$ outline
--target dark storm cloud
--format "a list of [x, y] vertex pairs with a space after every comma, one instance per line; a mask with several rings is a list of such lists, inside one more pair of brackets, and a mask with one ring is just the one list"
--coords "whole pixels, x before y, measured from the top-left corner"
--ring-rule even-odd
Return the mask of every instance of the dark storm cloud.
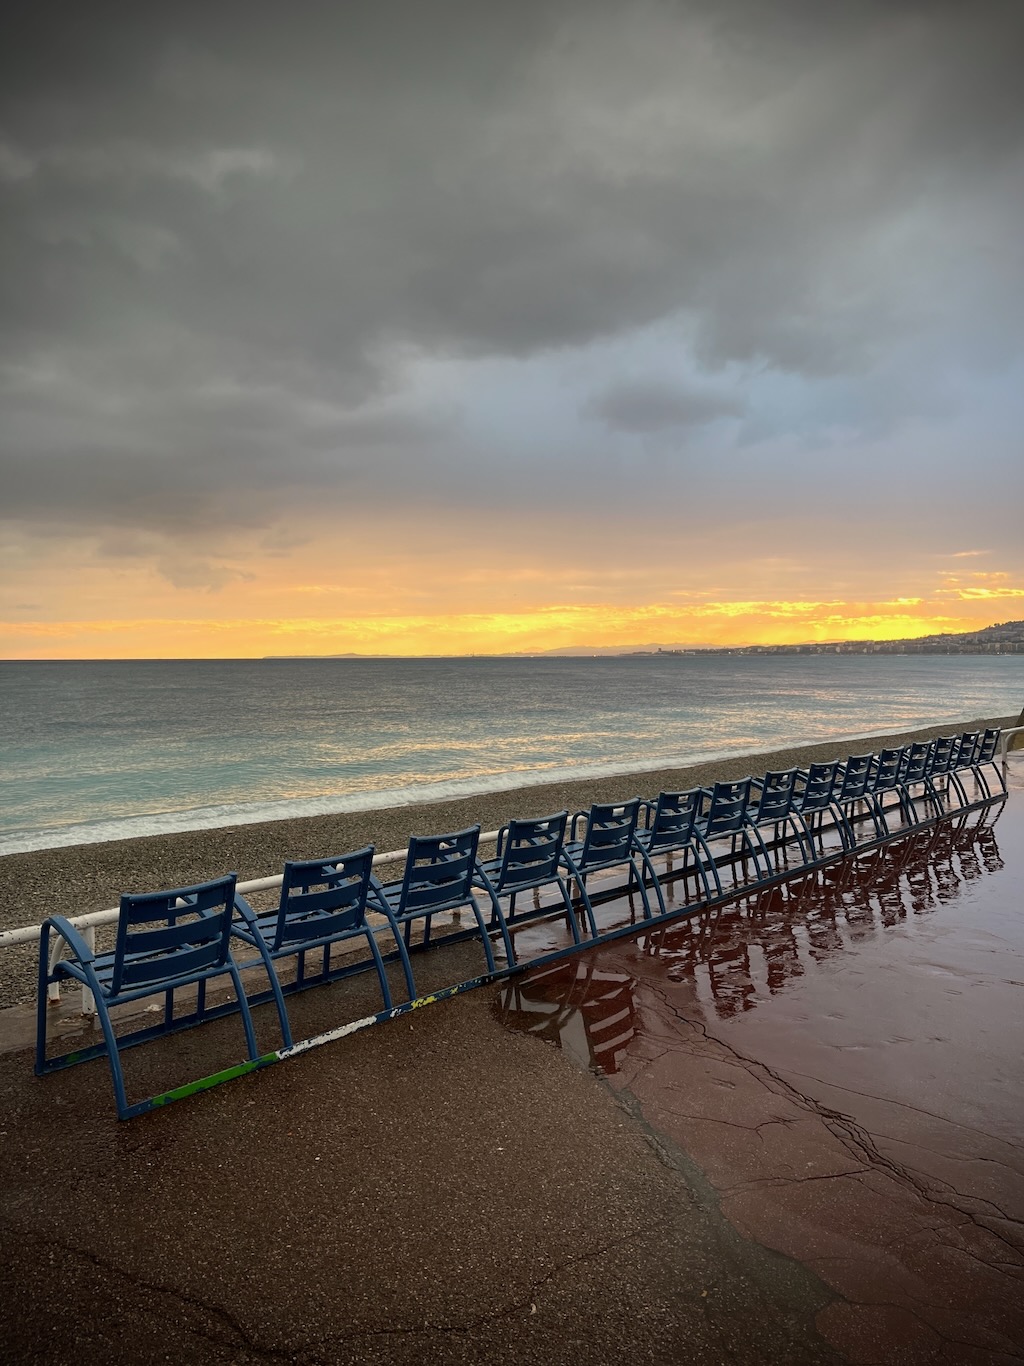
[[734, 399], [710, 392], [688, 391], [666, 384], [642, 383], [633, 382], [617, 385], [590, 403], [586, 411], [614, 430], [638, 434], [700, 426], [727, 416], [740, 416], [743, 407]]
[[[224, 507], [265, 524], [282, 489], [414, 495], [430, 469], [473, 464], [475, 496], [490, 496], [480, 451], [460, 446], [458, 409], [406, 402], [402, 374], [419, 357], [531, 357], [613, 336], [680, 313], [691, 320], [698, 362], [709, 372], [738, 363], [814, 377], [858, 376], [870, 409], [872, 376], [896, 351], [927, 347], [884, 378], [882, 403], [921, 404], [935, 385], [924, 372], [950, 359], [981, 367], [1020, 348], [1021, 85], [1014, 63], [1024, 37], [1024, 9], [1012, 4], [596, 3], [294, 5], [20, 5], [8, 26], [0, 72], [3, 293], [0, 341], [5, 396], [4, 481], [8, 516], [199, 524]], [[613, 433], [697, 427], [745, 404], [691, 390], [681, 397], [608, 378], [591, 409]]]

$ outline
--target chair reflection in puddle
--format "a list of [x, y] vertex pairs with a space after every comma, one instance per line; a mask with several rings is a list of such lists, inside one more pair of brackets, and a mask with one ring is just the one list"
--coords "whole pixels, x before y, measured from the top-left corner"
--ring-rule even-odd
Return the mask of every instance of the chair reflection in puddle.
[[502, 1023], [537, 1035], [573, 1052], [586, 1064], [609, 1076], [617, 1071], [620, 1058], [637, 1032], [637, 1011], [634, 994], [635, 980], [627, 974], [605, 970], [590, 959], [557, 963], [534, 971], [506, 986], [499, 1001]]

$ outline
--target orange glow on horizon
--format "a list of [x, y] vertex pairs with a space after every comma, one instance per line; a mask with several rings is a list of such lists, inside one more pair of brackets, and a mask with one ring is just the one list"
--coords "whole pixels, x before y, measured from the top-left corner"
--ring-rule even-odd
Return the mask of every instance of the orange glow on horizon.
[[0, 630], [9, 643], [3, 657], [10, 659], [223, 658], [353, 654], [401, 656], [531, 653], [568, 648], [632, 648], [666, 645], [727, 647], [755, 644], [791, 644], [894, 639], [978, 629], [1006, 617], [995, 610], [999, 597], [1024, 595], [1024, 590], [988, 594], [979, 589], [966, 593], [959, 604], [906, 599], [880, 603], [745, 600], [657, 604], [627, 608], [604, 603], [557, 605], [520, 612], [321, 618], [151, 618], [5, 623]]
[[535, 526], [528, 541], [488, 536], [486, 526], [474, 527], [457, 546], [417, 539], [413, 529], [382, 550], [380, 526], [356, 526], [339, 546], [328, 534], [282, 552], [235, 542], [232, 557], [203, 558], [196, 546], [173, 557], [138, 550], [121, 556], [86, 540], [12, 540], [0, 548], [0, 659], [228, 658], [352, 654], [398, 656], [534, 653], [556, 650], [716, 647], [894, 639], [972, 630], [1023, 616], [1024, 576], [1015, 568], [969, 569], [992, 552], [968, 550], [888, 562], [853, 554], [721, 556], [696, 528], [682, 556], [677, 538], [630, 526], [616, 532], [599, 525], [575, 540]]

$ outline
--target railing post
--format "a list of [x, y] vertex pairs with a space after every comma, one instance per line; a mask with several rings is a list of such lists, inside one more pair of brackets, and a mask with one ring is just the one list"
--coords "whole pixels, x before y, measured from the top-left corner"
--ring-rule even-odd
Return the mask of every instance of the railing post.
[[[95, 1017], [97, 1012], [93, 995], [89, 989], [83, 985], [81, 995], [81, 1014], [85, 1017]], [[94, 952], [96, 935], [95, 926], [89, 925], [82, 931], [89, 950]]]
[[[52, 975], [57, 962], [62, 955], [64, 941], [60, 935], [53, 934], [50, 941], [48, 957], [48, 975]], [[60, 1000], [60, 986], [58, 981], [50, 981], [47, 988], [47, 998], [49, 1008], [58, 1005]]]
[[1002, 772], [1004, 783], [1007, 775], [1008, 751], [1009, 748], [1008, 743], [1009, 737], [1020, 734], [1024, 734], [1024, 726], [1016, 726], [1002, 731], [1000, 739], [1000, 751]]

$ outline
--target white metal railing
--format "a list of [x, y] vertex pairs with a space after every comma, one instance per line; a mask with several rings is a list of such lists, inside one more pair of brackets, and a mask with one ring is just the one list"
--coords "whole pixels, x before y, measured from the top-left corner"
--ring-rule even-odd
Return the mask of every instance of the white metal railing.
[[1021, 734], [1024, 734], [1024, 726], [1017, 726], [1001, 732], [999, 753], [1004, 779], [1007, 772], [1008, 748], [1008, 743], [1009, 737]]
[[[117, 921], [121, 912], [117, 906], [75, 917], [68, 917], [71, 924], [82, 931], [86, 943], [91, 950], [95, 950], [95, 932], [97, 927]], [[39, 941], [42, 929], [41, 923], [0, 931], [0, 949]], [[236, 891], [245, 894], [274, 889], [282, 885], [283, 873], [272, 876], [240, 882], [236, 886]], [[374, 865], [404, 861], [407, 849], [376, 854], [372, 861]], [[52, 971], [63, 950], [64, 942], [60, 936], [54, 936], [50, 952], [49, 970]], [[81, 1013], [85, 1016], [92, 1016], [96, 1014], [91, 993], [84, 985], [82, 991]], [[51, 1003], [60, 1000], [59, 983], [53, 982], [48, 987], [48, 998]], [[482, 833], [479, 838], [480, 843], [496, 841], [499, 831]]]

